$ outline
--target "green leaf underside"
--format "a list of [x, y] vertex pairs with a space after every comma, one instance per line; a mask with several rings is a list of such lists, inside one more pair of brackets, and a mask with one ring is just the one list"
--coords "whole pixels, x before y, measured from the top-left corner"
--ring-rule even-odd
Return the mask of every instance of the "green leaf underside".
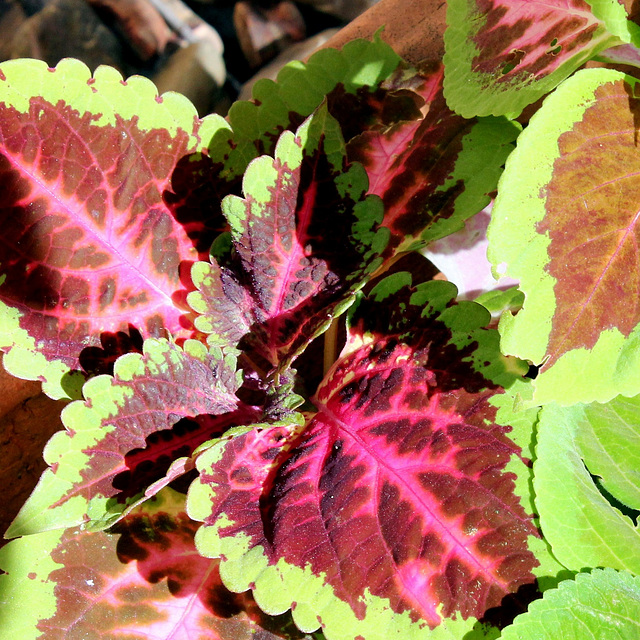
[[[377, 301], [362, 302], [355, 312], [351, 341], [314, 398], [318, 411], [301, 433], [299, 427], [256, 430], [220, 442], [197, 459], [201, 477], [189, 488], [188, 513], [205, 524], [195, 538], [201, 554], [225, 558], [220, 571], [227, 586], [240, 592], [252, 587], [258, 603], [270, 614], [291, 608], [295, 622], [306, 632], [322, 626], [330, 638], [389, 637], [398, 632], [415, 638], [425, 624], [439, 637], [458, 637], [453, 630], [469, 630], [493, 607], [518, 605], [502, 598], [518, 590], [525, 600], [536, 592], [533, 570], [539, 563], [528, 545], [536, 530], [514, 491], [514, 470], [529, 475], [505, 429], [496, 424], [491, 398], [504, 391], [490, 379], [512, 382], [518, 377], [507, 370], [511, 365], [499, 355], [497, 332], [479, 328], [489, 315], [479, 304], [451, 305], [455, 287], [442, 281], [412, 288], [410, 283], [380, 295]], [[388, 331], [378, 335], [377, 317]]]
[[230, 594], [222, 584], [219, 575], [218, 560], [206, 559], [197, 553], [193, 540], [198, 524], [189, 519], [184, 511], [184, 496], [166, 490], [160, 497], [149, 502], [128, 515], [109, 534], [102, 532], [82, 532], [72, 529], [42, 533], [12, 542], [0, 552], [0, 564], [9, 574], [0, 576], [0, 627], [6, 636], [27, 640], [60, 640], [79, 637], [104, 638], [121, 637], [178, 640], [249, 640], [253, 638], [301, 640], [305, 636], [294, 628], [289, 615], [274, 619], [262, 613], [249, 594]]
[[144, 354], [129, 354], [116, 361], [114, 377], [104, 375], [91, 379], [83, 389], [85, 400], [72, 403], [63, 410], [62, 418], [67, 430], [55, 434], [45, 448], [44, 457], [51, 468], [45, 471], [38, 484], [7, 532], [8, 537], [35, 533], [55, 528], [83, 525], [95, 528], [105, 528], [120, 517], [132, 500], [148, 498], [165, 484], [162, 480], [165, 473], [172, 477], [189, 469], [184, 459], [200, 444], [220, 434], [229, 426], [254, 422], [258, 416], [256, 410], [241, 404], [234, 394], [238, 384], [233, 357], [224, 358], [218, 353], [207, 353], [205, 346], [195, 341], [186, 341], [184, 350], [166, 341], [148, 339], [145, 343]]
[[229, 196], [222, 205], [230, 225], [233, 250], [230, 266], [196, 264], [191, 275], [199, 291], [189, 295], [189, 302], [200, 315], [196, 320], [196, 327], [209, 335], [210, 344], [221, 344], [245, 336], [245, 341], [258, 356], [274, 366], [284, 367], [330, 322], [332, 315], [352, 302], [354, 292], [381, 263], [380, 254], [386, 246], [388, 234], [376, 228], [382, 217], [382, 205], [376, 196], [365, 197], [367, 182], [366, 174], [359, 165], [346, 166], [344, 145], [338, 123], [322, 108], [298, 129], [297, 133], [285, 132], [278, 141], [274, 159], [264, 155], [249, 164], [243, 182], [244, 198]]
[[512, 287], [505, 290], [494, 290], [484, 293], [477, 297], [474, 301], [482, 305], [490, 311], [493, 317], [499, 317], [503, 311], [508, 310], [515, 312], [521, 308], [524, 300], [524, 296], [518, 287]]
[[597, 488], [585, 464], [579, 445], [581, 431], [592, 409], [581, 405], [563, 408], [551, 403], [542, 409], [539, 425], [537, 449], [537, 458], [534, 464], [534, 488], [542, 532], [557, 559], [567, 568], [579, 571], [586, 567], [604, 566], [640, 574], [640, 532], [631, 519], [609, 504]]
[[532, 603], [528, 612], [518, 617], [513, 624], [502, 632], [501, 638], [505, 640], [582, 640], [586, 638], [596, 638], [603, 640], [631, 639], [640, 636], [640, 579], [625, 572], [618, 572], [611, 569], [595, 569], [590, 573], [579, 573], [575, 579], [562, 582], [558, 588], [546, 592], [541, 600]]
[[545, 95], [588, 60], [606, 48], [629, 41], [631, 37], [626, 21], [625, 8], [616, 0], [595, 1], [588, 3], [582, 0], [449, 0], [447, 11], [447, 29], [445, 33], [445, 96], [450, 107], [465, 117], [509, 114], [515, 117], [527, 106]]
[[[43, 62], [22, 60], [5, 62], [0, 69], [0, 213], [3, 223], [3, 241], [0, 250], [0, 268], [6, 277], [0, 288], [1, 305], [0, 348], [20, 351], [9, 364], [20, 377], [43, 378], [53, 384], [70, 369], [78, 368], [78, 357], [84, 347], [99, 346], [101, 333], [127, 330], [132, 324], [145, 336], [189, 336], [189, 326], [173, 296], [182, 289], [179, 266], [198, 257], [190, 237], [192, 230], [178, 222], [162, 197], [170, 189], [173, 169], [182, 158], [206, 147], [215, 131], [229, 128], [219, 116], [200, 122], [190, 102], [175, 93], [158, 99], [154, 84], [138, 76], [125, 82], [115, 70], [102, 66], [93, 77], [82, 63], [67, 59], [51, 70]], [[49, 364], [59, 365], [36, 368], [36, 352]]]
[[[464, 220], [481, 210], [489, 203], [489, 194], [494, 191], [505, 160], [519, 131], [518, 126], [503, 119], [467, 120], [449, 110], [442, 94], [443, 66], [438, 65], [419, 74], [409, 72], [408, 86], [424, 100], [422, 117], [403, 120], [394, 124], [383, 122], [350, 140], [348, 147], [349, 159], [361, 162], [367, 171], [370, 183], [369, 192], [380, 196], [385, 206], [384, 226], [391, 230], [391, 238], [387, 253], [414, 250], [461, 228]], [[389, 85], [397, 91], [403, 85], [392, 78]]]
[[[614, 70], [595, 69], [578, 72], [549, 97], [520, 138], [503, 174], [489, 232], [489, 257], [499, 275], [506, 274], [520, 280], [520, 286], [525, 295], [524, 308], [514, 317], [506, 313], [500, 324], [504, 351], [543, 365], [536, 382], [536, 402], [556, 401], [562, 404], [597, 401], [604, 402], [619, 394], [633, 396], [640, 392], [640, 360], [638, 346], [640, 335], [640, 269], [637, 246], [640, 233], [638, 194], [637, 115], [640, 103], [635, 96], [637, 81]], [[573, 376], [576, 371], [589, 372], [575, 385]]]

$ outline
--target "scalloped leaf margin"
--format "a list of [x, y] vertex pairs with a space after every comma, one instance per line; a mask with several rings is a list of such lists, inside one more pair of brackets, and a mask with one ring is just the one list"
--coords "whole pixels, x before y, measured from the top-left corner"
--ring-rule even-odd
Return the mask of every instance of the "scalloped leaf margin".
[[294, 132], [285, 131], [279, 138], [273, 158], [263, 155], [250, 163], [243, 179], [243, 198], [229, 194], [221, 205], [231, 227], [231, 241], [235, 249], [235, 259], [227, 266], [221, 266], [213, 259], [211, 265], [196, 262], [192, 271], [193, 280], [199, 291], [188, 294], [188, 301], [199, 315], [195, 320], [196, 328], [208, 334], [209, 344], [222, 344], [232, 336], [238, 341], [242, 337], [263, 359], [281, 370], [306, 348], [313, 338], [328, 327], [332, 317], [340, 313], [353, 302], [355, 293], [382, 262], [381, 256], [388, 242], [389, 231], [380, 227], [383, 216], [382, 202], [375, 195], [366, 195], [368, 182], [364, 169], [357, 163], [347, 165], [343, 138], [338, 124], [323, 105]]
[[637, 247], [640, 236], [640, 221], [637, 204], [640, 185], [637, 178], [639, 167], [636, 144], [636, 120], [640, 105], [637, 80], [607, 68], [578, 71], [551, 95], [520, 137], [501, 179], [489, 229], [489, 257], [497, 276], [507, 275], [519, 281], [526, 300], [518, 314], [504, 313], [499, 324], [503, 351], [542, 366], [534, 384], [534, 401], [540, 404], [551, 402], [568, 405], [578, 402], [605, 402], [618, 395], [633, 396], [640, 393], [640, 272]]
[[502, 631], [502, 640], [553, 640], [560, 638], [567, 640], [581, 640], [586, 637], [601, 638], [632, 638], [640, 635], [640, 578], [608, 568], [578, 574], [574, 580], [564, 580], [556, 589], [546, 592], [541, 600], [532, 603], [529, 611], [516, 618], [513, 624]]
[[88, 346], [98, 346], [101, 332], [125, 330], [132, 321], [146, 337], [189, 336], [189, 330], [182, 317], [186, 311], [174, 303], [173, 295], [182, 288], [180, 264], [197, 258], [191, 239], [162, 201], [176, 163], [182, 157], [207, 148], [216, 133], [230, 128], [218, 115], [200, 121], [188, 99], [173, 93], [158, 97], [154, 84], [138, 75], [124, 81], [115, 69], [100, 66], [92, 77], [88, 68], [79, 61], [66, 59], [50, 70], [44, 62], [32, 60], [7, 61], [0, 68], [0, 118], [2, 195], [0, 213], [6, 219], [4, 248], [0, 255], [1, 270], [7, 275], [0, 290], [0, 349], [10, 352], [4, 363], [16, 377], [42, 380], [45, 392], [53, 398], [78, 397], [78, 383], [68, 380], [68, 372], [78, 368], [79, 351]]
[[0, 575], [0, 627], [6, 636], [27, 640], [81, 636], [99, 639], [120, 635], [166, 639], [205, 637], [210, 640], [257, 637], [267, 640], [303, 640], [304, 635], [296, 630], [289, 616], [273, 618], [261, 612], [249, 594], [243, 595], [229, 593], [221, 583], [217, 561], [199, 556], [194, 546], [194, 535], [199, 525], [188, 518], [184, 510], [185, 495], [166, 489], [130, 513], [109, 532], [91, 532], [72, 529], [45, 532], [13, 541], [0, 551], [0, 565], [7, 575]]
[[[398, 330], [415, 342], [415, 353], [395, 337], [355, 338], [319, 390], [316, 400], [319, 412], [300, 435], [290, 429], [253, 431], [218, 443], [198, 458], [200, 477], [190, 488], [187, 510], [194, 519], [206, 522], [195, 537], [198, 548], [203, 555], [224, 557], [220, 572], [226, 585], [236, 592], [252, 588], [258, 604], [272, 615], [291, 608], [296, 625], [309, 632], [321, 626], [330, 638], [356, 638], [421, 637], [429, 625], [431, 637], [489, 637], [494, 631], [479, 622], [472, 608], [500, 598], [480, 578], [468, 599], [463, 584], [471, 577], [450, 547], [465, 547], [451, 531], [439, 541], [437, 516], [411, 519], [412, 510], [395, 483], [406, 484], [456, 530], [471, 548], [502, 549], [504, 533], [514, 547], [505, 557], [486, 559], [486, 572], [497, 571], [499, 585], [537, 581], [530, 571], [540, 562], [528, 546], [528, 538], [536, 535], [515, 492], [516, 465], [503, 477], [500, 471], [517, 450], [492, 419], [496, 411], [487, 400], [502, 388], [486, 389], [491, 384], [483, 374], [511, 383], [518, 377], [498, 352], [497, 333], [478, 328], [490, 318], [488, 312], [474, 303], [448, 307], [456, 288], [448, 283], [429, 283], [411, 294], [404, 277], [390, 277], [390, 289], [380, 292], [379, 312], [391, 304], [386, 298], [402, 291], [397, 307], [411, 306], [410, 319], [438, 325], [431, 333], [403, 323], [407, 316], [399, 311], [390, 321], [386, 314], [364, 310], [361, 316]], [[371, 564], [379, 549], [377, 527], [386, 532], [386, 542], [398, 564], [399, 591], [386, 584], [382, 571], [392, 560]], [[368, 456], [377, 457], [385, 485], [376, 499], [367, 499], [368, 488], [376, 484], [366, 471]], [[488, 515], [496, 499], [513, 518], [491, 534]], [[444, 555], [452, 565], [444, 576], [423, 564]], [[457, 595], [443, 606], [426, 594], [449, 588]], [[428, 460], [442, 457], [441, 465], [452, 465], [451, 476], [429, 469]], [[454, 459], [469, 473], [469, 484], [457, 476]], [[421, 476], [412, 460], [412, 451], [426, 464]], [[413, 383], [400, 391], [403, 366]], [[433, 579], [427, 592], [423, 574], [420, 567]], [[486, 466], [478, 461], [480, 450], [487, 453]], [[455, 518], [463, 513], [471, 519], [463, 524]], [[404, 523], [400, 539], [397, 535], [399, 517]], [[394, 472], [387, 469], [392, 459], [399, 465]], [[417, 546], [407, 548], [403, 540], [417, 541]], [[461, 360], [451, 367], [451, 359], [456, 352]], [[440, 436], [450, 443], [440, 450]], [[327, 512], [324, 526], [317, 514]], [[520, 473], [529, 474], [520, 460]], [[371, 509], [382, 519], [379, 526]]]
[[[186, 342], [183, 349], [165, 340], [145, 340], [143, 354], [132, 353], [120, 357], [116, 362], [113, 376], [103, 375], [90, 379], [83, 387], [84, 400], [79, 400], [66, 406], [61, 416], [67, 430], [56, 433], [48, 442], [44, 451], [45, 461], [50, 465], [6, 533], [7, 537], [32, 534], [48, 530], [82, 525], [89, 528], [104, 529], [119, 519], [133, 500], [116, 500], [121, 491], [113, 483], [118, 474], [127, 473], [126, 454], [135, 449], [144, 449], [147, 445], [146, 437], [159, 431], [168, 430], [182, 418], [233, 413], [240, 403], [234, 394], [240, 383], [233, 356], [223, 357], [220, 352], [210, 354], [202, 343], [192, 340]], [[250, 423], [256, 416], [247, 411], [246, 417]], [[210, 437], [202, 437], [192, 449]]]

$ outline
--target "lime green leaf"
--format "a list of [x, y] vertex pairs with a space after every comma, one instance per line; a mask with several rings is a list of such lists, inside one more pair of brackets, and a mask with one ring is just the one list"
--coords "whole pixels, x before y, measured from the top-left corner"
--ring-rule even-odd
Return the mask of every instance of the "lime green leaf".
[[524, 296], [518, 287], [511, 287], [505, 290], [496, 289], [488, 291], [477, 297], [474, 301], [482, 305], [489, 310], [493, 317], [498, 316], [507, 310], [513, 313], [517, 312], [522, 306], [524, 300]]
[[515, 619], [514, 623], [502, 632], [501, 640], [584, 640], [588, 639], [609, 640], [633, 639], [640, 637], [640, 579], [625, 572], [618, 572], [612, 569], [595, 569], [590, 573], [579, 573], [574, 580], [563, 581], [557, 588], [546, 592], [541, 600], [532, 603], [528, 611]]
[[64, 530], [52, 530], [12, 541], [0, 550], [0, 567], [8, 575], [0, 575], [0, 628], [7, 637], [23, 640], [35, 640], [43, 636], [37, 628], [39, 621], [53, 616], [56, 611], [55, 583], [49, 580], [49, 576], [55, 571], [60, 569], [62, 565], [51, 556], [51, 551], [59, 545], [64, 534]]
[[586, 414], [590, 409], [582, 405], [563, 407], [552, 404], [543, 407], [540, 418], [533, 483], [542, 532], [557, 559], [567, 568], [579, 571], [586, 567], [607, 566], [640, 574], [640, 532], [632, 520], [610, 505], [598, 490], [585, 465], [578, 444], [580, 425], [587, 421]]
[[576, 441], [586, 466], [593, 475], [599, 476], [605, 489], [620, 502], [633, 509], [640, 510], [640, 395], [633, 398], [618, 397], [605, 404], [593, 403], [584, 407], [584, 419], [579, 421]]
[[[533, 465], [536, 430], [540, 411], [538, 407], [526, 407], [532, 393], [530, 381], [520, 380], [511, 386], [509, 392], [493, 396], [490, 402], [497, 410], [495, 420], [497, 424], [506, 426], [509, 437], [521, 450], [522, 459], [527, 463], [525, 473], [518, 459], [513, 458], [504, 470], [511, 473], [515, 480], [515, 492], [520, 498], [524, 507], [528, 513], [533, 513], [535, 522], [539, 524], [533, 488]], [[556, 586], [560, 579], [566, 579], [568, 572], [552, 554], [547, 543], [543, 537], [530, 537], [529, 547], [539, 561], [539, 565], [532, 570], [538, 579], [537, 584], [540, 593]]]

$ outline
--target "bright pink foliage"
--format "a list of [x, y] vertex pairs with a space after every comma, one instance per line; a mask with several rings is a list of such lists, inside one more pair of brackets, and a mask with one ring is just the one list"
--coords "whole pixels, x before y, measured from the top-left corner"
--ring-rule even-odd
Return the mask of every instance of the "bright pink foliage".
[[116, 125], [97, 124], [98, 116], [79, 112], [65, 104], [54, 105], [33, 97], [27, 114], [0, 104], [0, 213], [3, 229], [2, 270], [7, 278], [0, 292], [3, 301], [24, 313], [20, 323], [35, 338], [39, 349], [50, 359], [59, 358], [74, 368], [82, 348], [99, 344], [99, 333], [123, 331], [133, 324], [145, 336], [188, 335], [183, 310], [176, 306], [175, 294], [184, 287], [180, 282], [181, 266], [197, 258], [196, 251], [184, 228], [177, 222], [162, 200], [177, 161], [189, 152], [189, 133], [181, 130], [174, 136], [162, 128], [146, 132], [137, 127], [136, 118], [126, 121], [116, 116]]
[[[442, 615], [480, 618], [524, 585], [536, 584], [532, 570], [538, 563], [527, 542], [538, 533], [515, 493], [514, 476], [503, 469], [520, 450], [506, 436], [507, 429], [496, 424], [491, 398], [503, 391], [473, 369], [468, 359], [479, 347], [476, 342], [459, 349], [453, 341], [453, 334], [443, 321], [425, 318], [404, 341], [396, 335], [379, 336], [341, 357], [327, 377], [313, 400], [319, 410], [300, 435], [283, 427], [249, 433], [229, 440], [219, 461], [201, 474], [199, 482], [213, 487], [212, 514], [204, 523], [213, 524], [222, 515], [232, 523], [221, 528], [222, 537], [242, 533], [250, 536], [252, 545], [262, 545], [273, 562], [281, 558], [301, 568], [309, 564], [317, 575], [323, 574], [339, 598], [347, 601], [358, 615], [364, 615], [364, 591], [387, 599], [395, 612], [409, 611], [413, 618], [425, 620], [434, 628]], [[388, 327], [423, 310], [415, 307], [406, 314], [386, 316], [382, 308], [400, 308], [387, 300], [358, 310], [358, 316]], [[404, 288], [394, 302], [410, 299], [410, 291]]]

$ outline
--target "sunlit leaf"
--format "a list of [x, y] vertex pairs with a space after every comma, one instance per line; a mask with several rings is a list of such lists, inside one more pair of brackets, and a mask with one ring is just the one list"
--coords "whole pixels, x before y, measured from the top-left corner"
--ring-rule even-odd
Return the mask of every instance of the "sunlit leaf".
[[638, 28], [627, 20], [624, 6], [616, 0], [449, 0], [447, 12], [447, 30], [445, 34], [445, 95], [451, 108], [464, 116], [518, 114], [528, 105], [545, 95], [588, 60], [607, 48], [627, 42], [637, 36]]
[[538, 432], [533, 483], [542, 532], [557, 559], [567, 568], [578, 571], [586, 567], [608, 567], [640, 573], [640, 531], [632, 519], [611, 505], [599, 491], [586, 467], [578, 443], [581, 426], [588, 418], [590, 409], [581, 405], [563, 408], [551, 403], [542, 409]]
[[529, 477], [518, 448], [507, 436], [508, 428], [497, 423], [493, 399], [519, 378], [520, 364], [499, 355], [497, 332], [481, 328], [490, 314], [475, 303], [452, 304], [455, 287], [443, 281], [412, 287], [409, 274], [399, 273], [380, 283], [351, 315], [352, 328], [346, 349], [313, 399], [318, 411], [303, 430], [283, 427], [245, 433], [205, 452], [199, 459], [200, 479], [190, 487], [189, 515], [206, 523], [197, 536], [198, 548], [203, 554], [225, 558], [220, 570], [226, 585], [237, 592], [252, 588], [259, 605], [270, 614], [291, 608], [297, 625], [307, 632], [322, 626], [332, 638], [389, 637], [395, 632], [418, 638], [421, 626], [431, 626], [437, 637], [453, 637], [475, 627], [478, 639], [491, 633], [491, 621], [509, 619], [537, 592], [534, 571], [539, 562], [528, 543], [537, 533], [515, 490], [516, 471]]
[[240, 595], [229, 593], [220, 581], [218, 561], [204, 558], [197, 553], [193, 538], [198, 526], [184, 513], [184, 495], [164, 491], [161, 496], [131, 513], [110, 532], [52, 531], [13, 541], [0, 552], [0, 566], [9, 574], [0, 576], [0, 625], [5, 635], [23, 640], [67, 640], [90, 637], [95, 639], [119, 637], [166, 640], [296, 640], [304, 638], [294, 627], [289, 616], [273, 618], [262, 613], [248, 594]]
[[489, 256], [497, 273], [518, 279], [525, 298], [523, 309], [514, 316], [506, 313], [500, 324], [503, 350], [542, 366], [535, 383], [537, 403], [553, 401], [566, 405], [576, 402], [606, 401], [620, 394], [631, 396], [640, 393], [640, 269], [638, 261], [640, 182], [640, 157], [637, 152], [637, 118], [640, 108], [636, 80], [613, 70], [591, 69], [578, 72], [549, 97], [519, 139], [517, 149], [508, 159], [489, 227]]
[[515, 619], [514, 624], [504, 630], [500, 638], [507, 640], [581, 640], [590, 637], [604, 640], [637, 637], [640, 632], [640, 579], [625, 572], [617, 572], [611, 569], [595, 569], [589, 573], [578, 574], [574, 580], [563, 581], [558, 588], [545, 593], [543, 599], [533, 603], [528, 612]]
[[[65, 408], [62, 415], [66, 430], [55, 434], [45, 448], [44, 457], [51, 468], [45, 471], [36, 488], [7, 532], [8, 537], [89, 523], [94, 527], [104, 528], [121, 516], [127, 505], [151, 484], [162, 480], [168, 471], [172, 479], [189, 468], [170, 467], [177, 458], [188, 457], [198, 445], [220, 434], [228, 427], [254, 421], [258, 413], [253, 408], [242, 405], [234, 394], [238, 384], [234, 357], [223, 358], [218, 352], [208, 353], [205, 346], [195, 341], [187, 341], [184, 350], [166, 341], [147, 340], [143, 354], [127, 354], [117, 361], [113, 377], [104, 374], [88, 381], [83, 389], [85, 400], [76, 401]], [[147, 491], [143, 496], [148, 498], [154, 491]], [[166, 483], [155, 484], [155, 491]]]
[[158, 99], [154, 85], [139, 76], [124, 81], [115, 70], [101, 66], [93, 76], [79, 61], [65, 60], [53, 71], [42, 62], [21, 60], [3, 63], [0, 73], [0, 215], [3, 227], [0, 267], [5, 278], [0, 289], [0, 348], [10, 351], [4, 365], [16, 376], [45, 381], [45, 391], [56, 398], [68, 395], [63, 374], [79, 367], [78, 358], [83, 348], [99, 345], [101, 332], [127, 331], [131, 324], [146, 337], [187, 337], [191, 330], [183, 317], [188, 309], [177, 304], [188, 264], [197, 258], [197, 233], [185, 218], [183, 225], [163, 199], [171, 184], [174, 168], [185, 157], [206, 149], [216, 131], [228, 132], [228, 125], [217, 115], [200, 122], [191, 103], [175, 93]]
[[618, 397], [605, 404], [593, 403], [584, 407], [584, 418], [578, 422], [577, 444], [587, 467], [592, 474], [599, 477], [606, 490], [622, 503], [631, 508], [640, 510], [640, 395], [633, 398]]

